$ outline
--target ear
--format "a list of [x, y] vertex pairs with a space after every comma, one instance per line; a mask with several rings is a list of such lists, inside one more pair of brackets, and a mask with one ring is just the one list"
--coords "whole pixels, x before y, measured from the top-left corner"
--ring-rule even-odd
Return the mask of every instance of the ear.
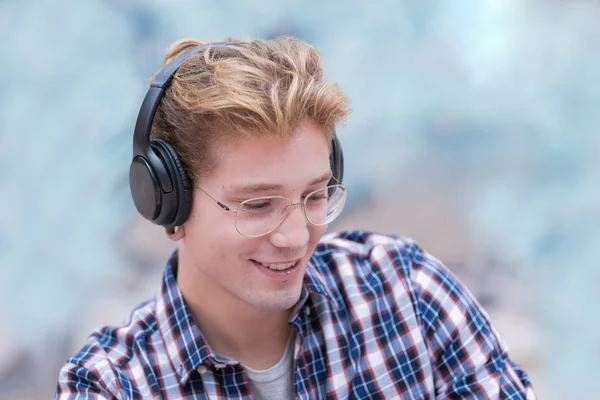
[[178, 226], [171, 228], [165, 228], [165, 231], [169, 239], [173, 241], [178, 241], [184, 237], [185, 235], [185, 230], [183, 224], [182, 226]]

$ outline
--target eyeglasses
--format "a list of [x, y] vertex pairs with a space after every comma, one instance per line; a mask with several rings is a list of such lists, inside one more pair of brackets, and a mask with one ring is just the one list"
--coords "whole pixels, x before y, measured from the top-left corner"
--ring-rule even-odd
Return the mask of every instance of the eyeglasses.
[[204, 193], [218, 204], [223, 210], [236, 212], [235, 225], [237, 232], [246, 237], [258, 237], [266, 235], [278, 228], [285, 219], [294, 205], [301, 205], [306, 219], [311, 224], [315, 226], [321, 226], [329, 224], [340, 215], [345, 203], [347, 195], [347, 188], [342, 184], [335, 184], [312, 192], [305, 196], [304, 201], [297, 203], [293, 203], [287, 197], [279, 196], [266, 196], [249, 199], [240, 203], [235, 211], [217, 200], [204, 190], [197, 187]]

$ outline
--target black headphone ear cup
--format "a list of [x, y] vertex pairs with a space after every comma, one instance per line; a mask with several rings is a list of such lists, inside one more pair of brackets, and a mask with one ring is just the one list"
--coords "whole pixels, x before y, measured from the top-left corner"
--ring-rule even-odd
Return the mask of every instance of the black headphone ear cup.
[[344, 165], [343, 154], [341, 144], [334, 131], [334, 133], [331, 144], [330, 157], [330, 163], [333, 176], [336, 179], [331, 179], [329, 184], [332, 185], [342, 183], [344, 172]]
[[153, 139], [150, 146], [159, 153], [159, 157], [164, 160], [166, 169], [173, 183], [173, 200], [165, 204], [165, 208], [172, 208], [163, 210], [161, 214], [165, 216], [174, 216], [165, 221], [156, 221], [161, 225], [167, 227], [172, 227], [181, 225], [188, 219], [191, 209], [193, 188], [185, 167], [175, 149], [167, 142], [161, 139]]
[[130, 166], [129, 177], [131, 195], [136, 208], [141, 215], [148, 220], [153, 221], [159, 216], [162, 205], [162, 189], [159, 180], [153, 167], [143, 156], [134, 157]]
[[162, 139], [153, 139], [151, 145], [156, 146], [165, 151], [168, 155], [169, 160], [175, 168], [175, 174], [179, 179], [182, 186], [187, 189], [191, 189], [191, 183], [185, 167], [183, 165], [179, 156], [173, 147], [169, 143]]

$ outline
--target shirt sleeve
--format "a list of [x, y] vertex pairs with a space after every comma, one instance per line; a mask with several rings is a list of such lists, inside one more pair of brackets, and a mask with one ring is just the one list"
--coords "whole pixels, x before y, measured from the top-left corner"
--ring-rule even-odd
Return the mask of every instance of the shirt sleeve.
[[442, 263], [419, 248], [415, 245], [412, 257], [412, 282], [414, 286], [417, 313], [433, 365], [437, 399], [517, 399], [534, 400], [535, 396], [528, 375], [510, 357], [506, 346], [491, 323], [487, 314], [472, 295]]
[[54, 400], [90, 400], [111, 399], [115, 398], [106, 390], [102, 383], [101, 378], [97, 372], [69, 362], [63, 366], [59, 373], [58, 378], [57, 387]]

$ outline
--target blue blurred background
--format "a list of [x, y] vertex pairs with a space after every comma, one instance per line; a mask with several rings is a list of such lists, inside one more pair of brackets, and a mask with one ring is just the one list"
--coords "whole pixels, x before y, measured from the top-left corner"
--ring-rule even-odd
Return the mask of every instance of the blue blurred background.
[[129, 194], [128, 179], [133, 124], [149, 80], [171, 42], [184, 37], [219, 40], [227, 36], [270, 38], [289, 33], [307, 41], [322, 52], [328, 77], [339, 82], [352, 99], [353, 115], [338, 130], [344, 146], [350, 201], [342, 217], [330, 229], [364, 228], [411, 237], [450, 267], [485, 306], [518, 362], [528, 370], [541, 399], [598, 399], [598, 368], [600, 352], [598, 299], [600, 242], [600, 6], [597, 1], [522, 0], [439, 1], [435, 0], [353, 1], [239, 1], [93, 0], [27, 1], [0, 0], [0, 188], [0, 400], [51, 398], [59, 366], [82, 345], [88, 333], [98, 325], [119, 323], [137, 303], [155, 294], [166, 256], [173, 248], [161, 229], [137, 217]]

